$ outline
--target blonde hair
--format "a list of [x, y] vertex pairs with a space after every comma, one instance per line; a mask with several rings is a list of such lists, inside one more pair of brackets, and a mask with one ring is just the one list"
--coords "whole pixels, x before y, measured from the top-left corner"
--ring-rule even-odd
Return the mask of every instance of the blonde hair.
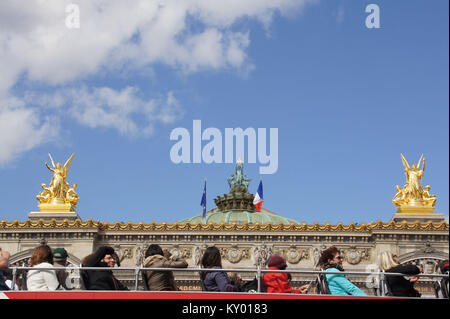
[[381, 253], [378, 259], [378, 265], [381, 270], [386, 271], [393, 267], [398, 266], [399, 264], [393, 260], [393, 254], [389, 251], [385, 251]]

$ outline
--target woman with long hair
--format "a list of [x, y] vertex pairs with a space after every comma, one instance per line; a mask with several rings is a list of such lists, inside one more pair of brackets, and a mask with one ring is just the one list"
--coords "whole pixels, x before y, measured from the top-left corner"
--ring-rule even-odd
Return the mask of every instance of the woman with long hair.
[[[217, 271], [209, 272], [204, 271], [200, 274], [202, 283], [204, 290], [208, 291], [229, 292], [236, 292], [240, 290], [237, 285], [232, 285], [226, 273]], [[208, 269], [220, 269], [222, 268], [220, 251], [217, 247], [213, 246], [207, 248], [201, 260], [201, 264], [203, 268]], [[239, 284], [239, 280], [238, 282], [235, 284]]]
[[56, 274], [54, 270], [41, 270], [38, 268], [53, 268], [53, 254], [51, 248], [47, 245], [41, 245], [35, 249], [31, 258], [31, 262], [30, 266], [37, 268], [35, 269], [29, 270], [27, 277], [27, 289], [31, 291], [51, 291], [59, 289], [60, 285], [57, 278]]
[[414, 287], [415, 282], [417, 282], [418, 277], [413, 277], [423, 271], [418, 267], [411, 264], [405, 265], [401, 265], [399, 260], [396, 255], [393, 254], [389, 251], [383, 251], [379, 256], [378, 260], [379, 268], [383, 271], [387, 273], [401, 273], [406, 275], [413, 276], [409, 279], [402, 276], [390, 276], [386, 274], [386, 282], [392, 292], [393, 296], [414, 297], [420, 297], [421, 295]]
[[[327, 274], [325, 275], [328, 287], [332, 295], [345, 295], [366, 296], [366, 294], [355, 285], [346, 278], [344, 274]], [[332, 246], [322, 252], [319, 261], [319, 266], [327, 272], [337, 272], [344, 271], [343, 264], [343, 258], [338, 248]]]

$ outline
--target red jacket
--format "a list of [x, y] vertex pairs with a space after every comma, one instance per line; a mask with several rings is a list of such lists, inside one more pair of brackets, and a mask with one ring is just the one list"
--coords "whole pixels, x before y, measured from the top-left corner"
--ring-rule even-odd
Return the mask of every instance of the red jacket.
[[[267, 293], [301, 293], [301, 291], [292, 288], [289, 284], [288, 277], [287, 273], [276, 273], [272, 272], [270, 273], [266, 273], [263, 277], [263, 282]], [[268, 270], [279, 270], [278, 268], [274, 267], [269, 267]]]

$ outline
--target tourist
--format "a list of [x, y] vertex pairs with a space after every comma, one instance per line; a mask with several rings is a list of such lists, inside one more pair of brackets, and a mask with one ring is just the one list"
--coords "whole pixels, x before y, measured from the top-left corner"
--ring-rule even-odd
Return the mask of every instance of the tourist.
[[[164, 255], [164, 253], [160, 246], [156, 244], [151, 244], [148, 248], [145, 253], [144, 267], [151, 268], [188, 268], [188, 263], [184, 259], [178, 258], [172, 256], [167, 259]], [[150, 291], [174, 291], [178, 290], [176, 285], [172, 271], [146, 271], [147, 284]]]
[[[388, 251], [385, 251], [380, 254], [379, 259], [379, 267], [382, 271], [394, 273], [401, 273], [407, 275], [416, 275], [422, 272], [421, 268], [411, 264], [401, 265], [399, 260], [397, 256]], [[393, 296], [414, 297], [420, 297], [421, 295], [414, 287], [415, 282], [417, 282], [418, 277], [413, 277], [409, 279], [402, 276], [396, 275], [392, 275], [390, 276], [386, 275], [386, 282], [390, 289]]]
[[[86, 289], [91, 290], [127, 290], [129, 289], [125, 286], [116, 278], [111, 270], [86, 270], [87, 276]], [[96, 252], [91, 255], [85, 262], [85, 267], [114, 267], [115, 263], [115, 259], [113, 258], [114, 250], [112, 247], [107, 246], [103, 246], [98, 248]]]
[[[326, 274], [326, 279], [331, 295], [346, 295], [363, 296], [367, 295], [355, 285], [347, 279], [344, 274]], [[340, 253], [340, 252], [336, 247], [332, 246], [322, 252], [319, 261], [319, 263], [323, 269], [327, 272], [337, 272], [344, 271], [343, 264], [343, 258]]]
[[[444, 260], [439, 263], [439, 268], [441, 272], [441, 274], [449, 274], [449, 260], [447, 259], [448, 260]], [[449, 285], [449, 277], [447, 277], [441, 279], [446, 292], [447, 297], [448, 299]]]
[[39, 268], [53, 268], [53, 262], [54, 264], [52, 249], [47, 245], [42, 245], [37, 247], [33, 253], [31, 258], [31, 262], [30, 266], [36, 268], [28, 271], [27, 280], [27, 289], [31, 291], [53, 291], [61, 288], [61, 286], [58, 281], [56, 274], [54, 270], [39, 270]]
[[14, 286], [12, 281], [14, 276], [12, 270], [6, 270], [5, 272], [4, 270], [5, 278], [5, 283], [8, 287], [10, 290], [14, 290], [16, 291], [21, 290], [19, 285], [20, 283], [20, 271], [17, 272], [16, 275]]
[[[54, 263], [55, 267], [66, 267], [67, 265], [67, 259], [68, 255], [67, 251], [63, 248], [57, 248], [53, 250]], [[68, 287], [66, 281], [69, 275], [69, 273], [64, 269], [59, 269], [55, 271], [57, 276], [59, 284], [66, 290], [68, 290], [73, 289]]]
[[[231, 292], [235, 292], [240, 291], [239, 286], [231, 284], [229, 279], [226, 273], [222, 271], [220, 273], [219, 271], [209, 272], [202, 271], [200, 276], [204, 290], [209, 291]], [[216, 247], [208, 247], [203, 255], [201, 262], [202, 267], [208, 269], [220, 269], [222, 268], [220, 251]]]
[[[301, 286], [299, 290], [293, 289], [290, 285], [290, 275], [287, 273], [279, 273], [271, 272], [269, 273], [265, 273], [263, 277], [263, 283], [267, 293], [298, 293], [302, 294], [307, 292], [306, 290], [308, 285]], [[268, 262], [268, 270], [286, 270], [287, 266], [285, 259], [281, 256], [277, 255], [272, 255]]]
[[5, 269], [8, 268], [9, 264], [9, 260], [10, 254], [8, 251], [2, 250], [2, 248], [0, 246], [0, 290], [9, 290], [9, 288], [5, 283], [5, 277], [4, 273], [1, 269]]

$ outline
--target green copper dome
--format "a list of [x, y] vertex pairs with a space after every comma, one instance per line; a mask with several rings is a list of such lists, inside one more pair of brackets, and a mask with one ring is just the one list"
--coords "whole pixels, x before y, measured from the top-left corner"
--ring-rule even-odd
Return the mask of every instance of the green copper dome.
[[274, 224], [299, 224], [297, 221], [281, 216], [269, 210], [262, 208], [260, 212], [256, 212], [253, 203], [254, 195], [249, 193], [248, 188], [251, 180], [244, 174], [242, 162], [238, 162], [235, 169], [235, 173], [231, 177], [227, 179], [230, 188], [230, 192], [214, 199], [217, 207], [207, 212], [205, 218], [200, 214], [190, 218], [183, 219], [179, 223], [189, 223], [193, 224], [202, 223], [210, 223], [219, 224], [223, 222], [227, 224], [237, 223], [242, 224], [246, 222], [250, 224], [265, 224], [269, 223]]
[[193, 224], [202, 223], [207, 223], [211, 222], [215, 224], [219, 224], [224, 221], [226, 224], [230, 224], [234, 222], [238, 224], [242, 224], [246, 222], [253, 224], [257, 222], [261, 224], [271, 223], [274, 224], [280, 224], [278, 223], [288, 224], [292, 223], [299, 224], [297, 221], [287, 218], [270, 211], [266, 209], [262, 208], [260, 212], [236, 211], [231, 211], [223, 212], [215, 208], [214, 210], [208, 211], [204, 221], [201, 214], [197, 215], [190, 218], [182, 219], [179, 223], [189, 223]]

